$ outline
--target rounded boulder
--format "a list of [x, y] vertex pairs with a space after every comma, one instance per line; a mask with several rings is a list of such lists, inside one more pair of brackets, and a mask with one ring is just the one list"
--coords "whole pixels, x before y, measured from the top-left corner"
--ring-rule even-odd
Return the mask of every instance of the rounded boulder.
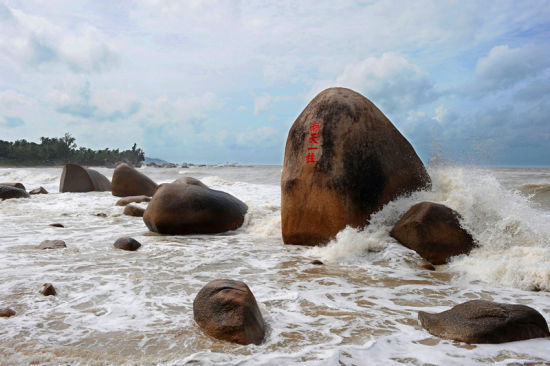
[[18, 188], [12, 186], [0, 185], [0, 200], [3, 200], [17, 198], [29, 198], [30, 196], [25, 190]]
[[481, 300], [473, 300], [455, 306], [449, 310], [435, 314], [420, 311], [418, 317], [422, 326], [432, 334], [439, 337], [473, 344], [478, 343], [502, 343], [550, 336], [549, 328], [544, 317], [536, 310], [528, 306], [515, 304], [505, 304]]
[[125, 163], [120, 163], [114, 171], [112, 179], [112, 192], [113, 196], [123, 197], [132, 196], [139, 196], [143, 195], [148, 196], [153, 196], [157, 188], [157, 184], [149, 178], [132, 167]]
[[227, 279], [218, 279], [210, 282], [200, 290], [193, 302], [193, 312], [195, 321], [205, 333], [215, 338], [244, 345], [253, 343], [258, 345], [263, 341], [265, 334], [265, 324], [255, 298], [249, 288], [244, 282]]
[[60, 185], [59, 192], [79, 192], [102, 191], [111, 191], [111, 183], [104, 175], [92, 169], [83, 167], [76, 164], [66, 164], [63, 169], [60, 181]]
[[199, 234], [218, 233], [237, 229], [242, 225], [248, 208], [246, 204], [228, 193], [211, 189], [204, 185], [175, 182], [177, 183], [161, 184], [146, 209], [143, 218], [146, 225], [151, 231], [166, 234]]
[[316, 245], [326, 243], [347, 226], [364, 227], [368, 222], [370, 215], [398, 196], [429, 187], [430, 179], [423, 164], [410, 144], [383, 113], [369, 100], [360, 94], [345, 88], [331, 88], [321, 92], [306, 107], [293, 124], [289, 132], [286, 144], [281, 182], [281, 212], [283, 241], [287, 244]]

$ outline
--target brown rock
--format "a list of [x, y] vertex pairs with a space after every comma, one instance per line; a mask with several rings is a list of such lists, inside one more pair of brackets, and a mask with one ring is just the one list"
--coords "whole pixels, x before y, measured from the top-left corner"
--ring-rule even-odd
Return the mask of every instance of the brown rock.
[[194, 319], [204, 332], [213, 337], [219, 339], [244, 345], [252, 343], [260, 345], [265, 335], [265, 326], [264, 321], [253, 294], [244, 282], [226, 279], [219, 279], [210, 282], [200, 290], [194, 301], [193, 306]]
[[187, 184], [196, 185], [198, 186], [207, 188], [207, 186], [199, 180], [195, 178], [191, 177], [182, 177], [172, 182], [174, 183]]
[[95, 213], [94, 216], [105, 218], [107, 217], [107, 214], [103, 213], [99, 212], [101, 213]]
[[9, 308], [3, 308], [1, 309], [0, 310], [0, 317], [9, 317], [17, 315], [15, 314], [17, 313], [13, 310]]
[[247, 211], [247, 204], [227, 193], [211, 189], [202, 184], [189, 184], [178, 182], [160, 185], [144, 213], [143, 219], [148, 228], [152, 231], [167, 234], [185, 234], [218, 233], [239, 228], [244, 221], [244, 217]]
[[400, 195], [428, 187], [430, 179], [421, 161], [410, 144], [376, 106], [362, 95], [346, 88], [330, 88], [317, 95], [308, 105], [296, 120], [290, 130], [287, 138], [281, 182], [281, 209], [283, 242], [287, 244], [316, 245], [327, 242], [348, 225], [355, 227], [364, 227], [373, 212], [378, 211], [382, 206]]
[[42, 295], [47, 296], [56, 296], [57, 293], [55, 288], [54, 287], [51, 283], [45, 283], [44, 285], [43, 283], [43, 288], [40, 292]]
[[324, 263], [322, 261], [318, 260], [314, 260], [310, 263], [316, 265], [323, 265]]
[[74, 164], [66, 164], [63, 169], [60, 181], [60, 185], [59, 192], [79, 192], [102, 191], [111, 191], [111, 184], [105, 176], [98, 172], [92, 169], [82, 167], [82, 166]]
[[134, 205], [129, 204], [131, 205], [128, 205], [124, 208], [123, 213], [125, 215], [137, 217], [143, 217], [145, 211], [146, 210], [142, 208]]
[[48, 249], [53, 249], [66, 248], [66, 243], [62, 240], [44, 240], [35, 248], [38, 249], [43, 249], [41, 250]]
[[25, 186], [21, 183], [17, 182], [7, 182], [3, 183], [0, 183], [0, 186], [8, 186], [21, 189], [26, 191], [26, 190]]
[[482, 300], [473, 300], [458, 305], [449, 310], [436, 314], [420, 312], [418, 317], [423, 327], [436, 336], [468, 343], [501, 343], [550, 336], [548, 326], [544, 317], [536, 310], [524, 305], [498, 303]]
[[430, 263], [437, 265], [447, 263], [452, 256], [469, 253], [474, 246], [474, 241], [470, 234], [460, 226], [459, 220], [460, 216], [457, 212], [443, 205], [430, 202], [421, 202], [411, 207], [401, 218], [395, 225], [389, 234], [407, 247], [414, 250]]
[[117, 166], [113, 174], [112, 181], [112, 194], [119, 197], [136, 196], [142, 195], [149, 196], [153, 196], [157, 188], [157, 184], [149, 178], [135, 169], [124, 163]]
[[135, 203], [148, 202], [151, 200], [151, 197], [141, 195], [139, 196], [130, 196], [119, 199], [116, 203], [117, 206], [125, 206], [131, 203]]
[[53, 224], [49, 224], [49, 226], [55, 227], [64, 228], [64, 225], [60, 223], [51, 223]]
[[43, 194], [48, 194], [48, 191], [44, 188], [41, 185], [41, 187], [34, 189], [29, 192], [30, 195]]
[[420, 266], [424, 269], [432, 271], [434, 271], [437, 269], [430, 263], [425, 263]]
[[128, 237], [122, 237], [118, 239], [117, 239], [113, 245], [116, 248], [129, 251], [136, 251], [141, 245], [138, 241], [132, 238]]
[[0, 185], [0, 200], [3, 200], [17, 198], [28, 198], [30, 197], [28, 193], [25, 190], [18, 188], [10, 186], [5, 186]]

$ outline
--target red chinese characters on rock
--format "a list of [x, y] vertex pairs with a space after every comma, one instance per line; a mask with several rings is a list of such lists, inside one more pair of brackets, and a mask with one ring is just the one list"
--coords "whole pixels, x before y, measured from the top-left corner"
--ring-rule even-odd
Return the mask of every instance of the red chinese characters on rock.
[[307, 144], [307, 149], [308, 151], [306, 157], [306, 164], [314, 164], [316, 161], [316, 153], [319, 148], [319, 137], [320, 125], [316, 120], [310, 127], [310, 133]]

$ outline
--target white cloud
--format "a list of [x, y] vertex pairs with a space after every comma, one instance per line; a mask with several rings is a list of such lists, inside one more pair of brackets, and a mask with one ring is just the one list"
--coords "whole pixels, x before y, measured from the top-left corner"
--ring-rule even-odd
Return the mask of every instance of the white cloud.
[[264, 94], [254, 98], [254, 114], [257, 115], [264, 112], [268, 110], [272, 107], [273, 102], [273, 98], [269, 95], [268, 94]]
[[276, 132], [274, 128], [268, 126], [264, 126], [256, 129], [250, 129], [243, 132], [237, 134], [237, 143], [240, 145], [249, 145], [258, 146], [263, 143], [270, 142], [276, 142], [273, 138]]
[[435, 113], [431, 120], [433, 120], [437, 121], [441, 125], [449, 114], [449, 110], [443, 106], [441, 106], [443, 105], [439, 106], [435, 109]]
[[32, 104], [32, 100], [28, 97], [12, 89], [8, 89], [0, 92], [0, 107], [4, 110], [10, 110], [14, 108], [24, 106], [28, 106]]

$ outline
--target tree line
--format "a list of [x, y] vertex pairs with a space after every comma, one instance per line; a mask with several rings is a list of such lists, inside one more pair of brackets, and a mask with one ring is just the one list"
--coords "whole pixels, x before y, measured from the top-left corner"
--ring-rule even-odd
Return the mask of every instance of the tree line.
[[76, 139], [67, 132], [62, 138], [56, 138], [40, 137], [40, 143], [29, 142], [24, 139], [18, 140], [13, 142], [0, 140], [0, 165], [59, 165], [69, 163], [73, 163], [83, 165], [109, 166], [121, 162], [125, 162], [135, 165], [139, 165], [144, 160], [145, 156], [143, 150], [134, 143], [131, 149], [120, 151], [117, 149], [94, 150], [84, 147], [77, 148]]

